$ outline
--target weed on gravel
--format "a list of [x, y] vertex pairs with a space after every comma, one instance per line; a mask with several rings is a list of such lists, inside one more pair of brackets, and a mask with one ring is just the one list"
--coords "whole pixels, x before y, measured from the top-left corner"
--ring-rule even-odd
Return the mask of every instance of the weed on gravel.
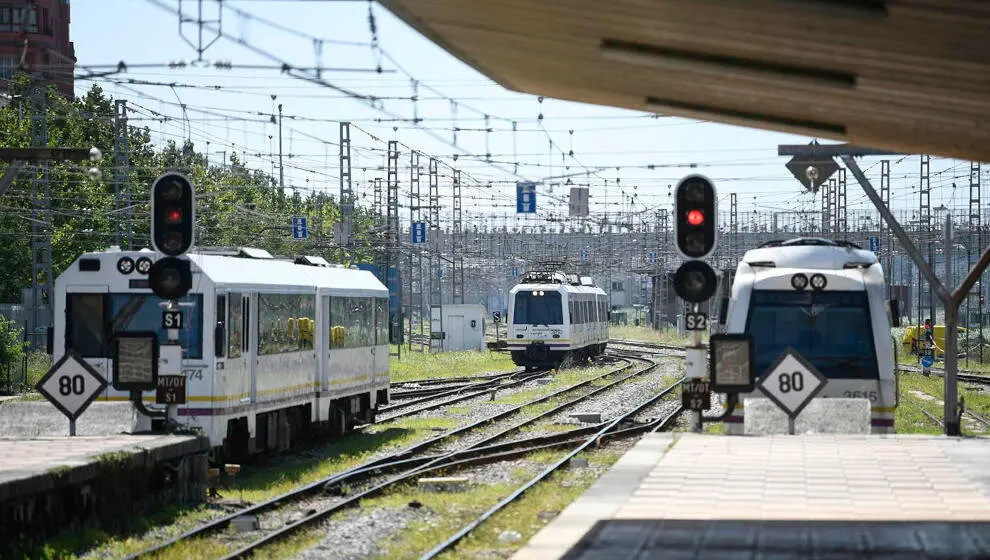
[[418, 352], [403, 353], [401, 360], [393, 357], [390, 361], [390, 382], [400, 382], [413, 381], [429, 378], [470, 376], [490, 372], [504, 372], [518, 369], [507, 352], [494, 352], [485, 350], [481, 351], [452, 352], [435, 354]]
[[[521, 498], [498, 513], [462, 540], [454, 551], [443, 554], [439, 558], [488, 557], [507, 557], [520, 548], [539, 530], [582, 493], [621, 456], [622, 451], [603, 449], [579, 454], [590, 462], [588, 468], [559, 471], [530, 489]], [[450, 536], [504, 498], [547, 465], [563, 455], [559, 452], [546, 452], [526, 457], [526, 466], [510, 468], [509, 476], [512, 481], [503, 484], [479, 485], [458, 493], [432, 493], [420, 492], [413, 486], [407, 486], [400, 492], [372, 501], [396, 507], [413, 502], [437, 514], [426, 520], [415, 521], [389, 540], [379, 559], [396, 559], [417, 558]], [[492, 464], [489, 469], [504, 468]]]

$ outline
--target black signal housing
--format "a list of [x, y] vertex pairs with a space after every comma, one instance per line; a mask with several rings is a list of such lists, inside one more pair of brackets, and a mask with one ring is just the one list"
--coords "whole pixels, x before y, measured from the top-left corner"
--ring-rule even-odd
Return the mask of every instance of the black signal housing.
[[713, 183], [703, 175], [692, 174], [681, 180], [677, 186], [675, 196], [675, 233], [677, 250], [683, 258], [691, 260], [696, 259], [704, 259], [714, 251], [717, 243], [717, 194]]
[[193, 184], [184, 175], [174, 172], [168, 172], [156, 179], [151, 185], [151, 201], [152, 223], [151, 231], [152, 243], [155, 250], [168, 256], [176, 257], [185, 254], [193, 244], [195, 217], [194, 209], [195, 205]]

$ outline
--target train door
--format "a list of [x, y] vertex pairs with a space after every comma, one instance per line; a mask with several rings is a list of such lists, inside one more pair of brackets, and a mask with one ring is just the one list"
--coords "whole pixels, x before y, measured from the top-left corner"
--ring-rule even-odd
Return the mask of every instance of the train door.
[[[72, 349], [103, 376], [107, 381], [112, 383], [112, 373], [109, 366], [110, 334], [106, 325], [109, 319], [107, 303], [108, 286], [66, 286], [66, 350]], [[99, 397], [107, 397], [113, 386], [109, 385]]]
[[323, 392], [328, 391], [328, 382], [329, 354], [332, 348], [331, 339], [332, 332], [330, 322], [330, 296], [324, 295], [319, 297], [320, 319], [320, 330], [313, 335], [318, 337], [320, 341], [316, 341], [315, 347], [320, 349], [318, 363], [318, 391]]
[[447, 326], [447, 334], [449, 342], [448, 341], [447, 351], [459, 351], [464, 349], [464, 316], [460, 315], [451, 315], [446, 318], [449, 322]]
[[249, 296], [241, 293], [233, 292], [227, 294], [228, 320], [227, 356], [224, 366], [224, 374], [218, 377], [224, 381], [224, 387], [214, 387], [214, 391], [218, 394], [228, 395], [236, 402], [247, 402], [251, 400], [252, 392], [252, 362], [249, 351], [250, 335], [250, 323], [248, 319], [250, 312]]

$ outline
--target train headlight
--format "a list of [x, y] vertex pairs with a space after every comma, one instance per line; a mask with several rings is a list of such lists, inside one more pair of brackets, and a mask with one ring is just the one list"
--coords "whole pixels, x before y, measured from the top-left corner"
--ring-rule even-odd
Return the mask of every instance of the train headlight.
[[532, 293], [533, 296], [537, 296], [539, 295], [539, 291], [534, 290]]
[[821, 274], [816, 274], [811, 277], [810, 281], [812, 288], [819, 291], [824, 289], [827, 285], [827, 281], [826, 277]]
[[803, 290], [807, 287], [808, 283], [808, 278], [803, 274], [799, 273], [794, 275], [791, 279], [791, 283], [792, 287], [796, 290]]

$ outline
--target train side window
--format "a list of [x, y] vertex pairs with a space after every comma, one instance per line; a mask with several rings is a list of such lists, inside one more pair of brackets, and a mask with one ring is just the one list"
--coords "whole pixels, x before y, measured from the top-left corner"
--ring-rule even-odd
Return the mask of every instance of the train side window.
[[257, 314], [259, 318], [259, 355], [271, 355], [312, 349], [314, 345], [314, 336], [315, 296], [308, 294], [266, 294], [259, 294], [259, 308]]
[[105, 325], [107, 317], [106, 298], [105, 294], [67, 294], [67, 327], [66, 348], [75, 350], [79, 355], [85, 358], [97, 358], [106, 357], [108, 353], [107, 337]]
[[245, 297], [243, 300], [241, 294], [234, 293], [229, 295], [229, 322], [227, 330], [228, 332], [228, 358], [237, 358], [241, 356], [244, 348], [243, 340], [244, 330], [244, 322], [243, 318]]
[[389, 309], [388, 308], [389, 301], [387, 297], [377, 297], [373, 299], [376, 303], [375, 320], [376, 327], [375, 340], [376, 345], [386, 345], [389, 343], [388, 338]]

